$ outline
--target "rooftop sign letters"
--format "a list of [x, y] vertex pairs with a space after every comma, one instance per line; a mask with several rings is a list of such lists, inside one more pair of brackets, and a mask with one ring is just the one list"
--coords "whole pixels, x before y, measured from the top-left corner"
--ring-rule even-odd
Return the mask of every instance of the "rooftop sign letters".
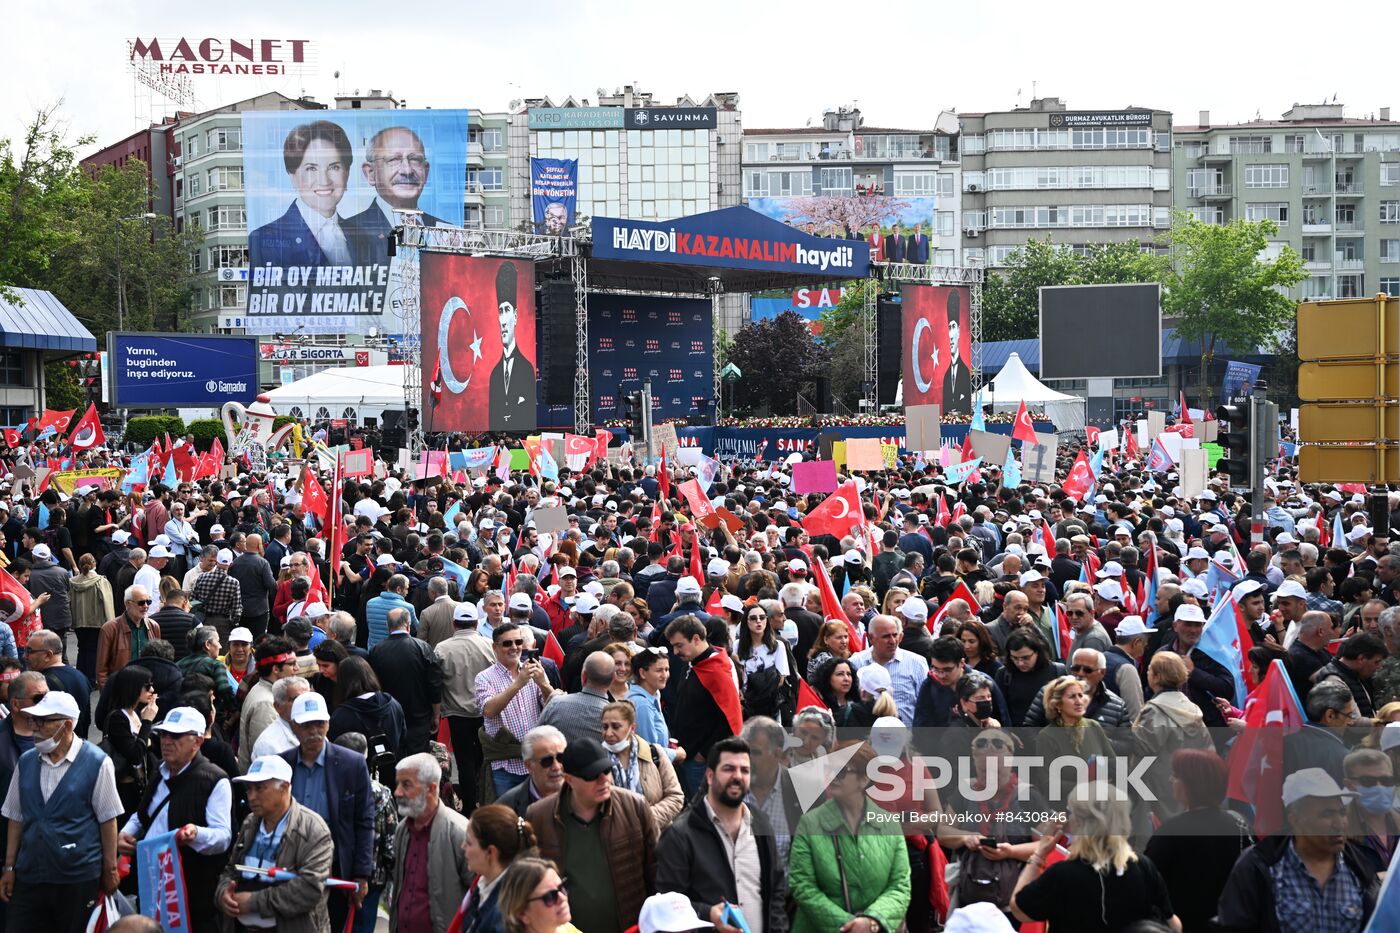
[[308, 62], [310, 40], [285, 38], [268, 39], [176, 38], [128, 39], [131, 62], [141, 61], [164, 73], [194, 75], [286, 75], [305, 66]]

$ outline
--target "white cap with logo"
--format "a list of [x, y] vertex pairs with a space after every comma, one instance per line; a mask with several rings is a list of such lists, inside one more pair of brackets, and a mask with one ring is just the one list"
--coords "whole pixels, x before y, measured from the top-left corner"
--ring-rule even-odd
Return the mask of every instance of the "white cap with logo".
[[290, 784], [292, 780], [292, 768], [284, 759], [277, 755], [267, 755], [256, 758], [252, 761], [246, 773], [232, 778], [233, 782], [250, 783], [262, 783], [267, 781], [276, 780]]

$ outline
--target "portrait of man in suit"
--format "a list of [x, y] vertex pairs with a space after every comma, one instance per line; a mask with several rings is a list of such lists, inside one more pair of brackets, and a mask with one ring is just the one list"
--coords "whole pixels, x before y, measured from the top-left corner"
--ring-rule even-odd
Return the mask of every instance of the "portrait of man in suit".
[[545, 208], [544, 213], [537, 232], [544, 235], [561, 236], [565, 233], [568, 223], [568, 209], [565, 204], [559, 201], [551, 201]]
[[344, 130], [332, 121], [320, 120], [294, 127], [283, 143], [283, 163], [296, 197], [280, 217], [252, 231], [249, 239], [251, 263], [255, 265], [323, 267], [355, 265], [365, 261], [363, 247], [348, 235], [348, 222], [339, 216], [338, 207], [346, 193], [353, 157], [350, 141]]
[[490, 430], [521, 431], [534, 429], [536, 421], [536, 381], [534, 368], [520, 351], [517, 339], [518, 310], [517, 305], [517, 271], [513, 262], [505, 261], [499, 267], [496, 279], [496, 298], [498, 309], [500, 334], [503, 350], [501, 360], [491, 372], [489, 394]]
[[373, 262], [388, 262], [387, 241], [393, 227], [399, 223], [418, 223], [424, 226], [447, 226], [446, 222], [430, 214], [398, 215], [395, 210], [419, 210], [419, 202], [428, 181], [431, 166], [418, 133], [406, 127], [398, 126], [381, 130], [371, 138], [362, 167], [363, 176], [376, 193], [374, 199], [366, 209], [345, 221], [347, 228]]
[[887, 237], [884, 253], [887, 261], [901, 263], [906, 261], [906, 244], [901, 225], [897, 222], [893, 225], [891, 234]]
[[906, 261], [915, 264], [927, 264], [929, 257], [929, 243], [927, 235], [922, 232], [922, 223], [916, 223], [908, 241], [906, 256]]
[[944, 375], [942, 402], [943, 412], [970, 414], [971, 392], [969, 362], [961, 356], [961, 333], [965, 325], [961, 308], [960, 289], [953, 288], [948, 290], [947, 305], [947, 322], [949, 365]]

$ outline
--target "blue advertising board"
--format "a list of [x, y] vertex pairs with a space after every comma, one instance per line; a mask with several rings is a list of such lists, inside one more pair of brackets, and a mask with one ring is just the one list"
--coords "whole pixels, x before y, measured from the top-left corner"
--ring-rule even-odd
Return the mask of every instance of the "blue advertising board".
[[869, 274], [870, 248], [864, 241], [821, 238], [803, 232], [745, 207], [737, 206], [657, 223], [605, 217], [593, 218], [593, 256], [597, 258], [796, 273], [837, 279], [864, 278]]
[[258, 343], [256, 337], [170, 334], [114, 333], [109, 334], [109, 365], [112, 405], [122, 408], [220, 407], [227, 401], [252, 402], [258, 394]]

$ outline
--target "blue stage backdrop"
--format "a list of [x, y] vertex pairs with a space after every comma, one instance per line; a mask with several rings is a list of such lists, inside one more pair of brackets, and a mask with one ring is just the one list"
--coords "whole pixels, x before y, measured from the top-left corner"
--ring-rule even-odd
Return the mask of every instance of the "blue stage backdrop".
[[[600, 423], [624, 416], [622, 397], [641, 388], [646, 379], [651, 379], [655, 421], [709, 415], [713, 394], [713, 338], [712, 305], [708, 299], [643, 296], [594, 293], [589, 295], [589, 367], [594, 421]], [[537, 422], [542, 426], [565, 427], [573, 422], [573, 406], [541, 406]]]

